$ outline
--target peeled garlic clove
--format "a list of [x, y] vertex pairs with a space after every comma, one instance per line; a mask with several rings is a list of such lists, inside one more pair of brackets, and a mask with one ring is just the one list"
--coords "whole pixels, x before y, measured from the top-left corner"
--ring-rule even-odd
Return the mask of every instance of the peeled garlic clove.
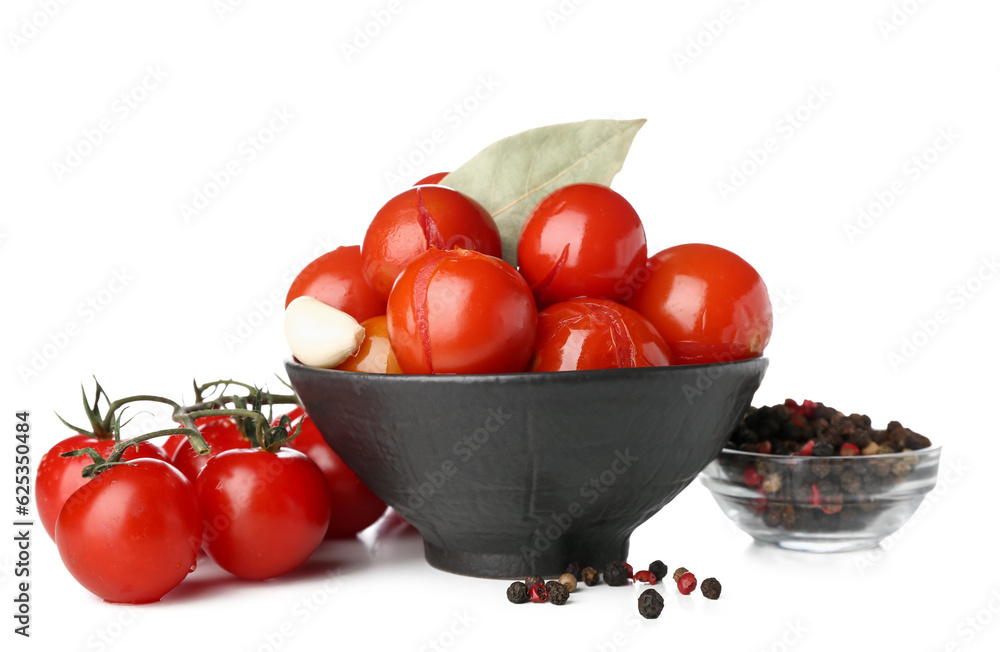
[[294, 356], [305, 365], [316, 367], [331, 368], [338, 366], [358, 350], [365, 336], [365, 330], [353, 317], [312, 297], [300, 296], [292, 301], [286, 308], [284, 325], [286, 338]]

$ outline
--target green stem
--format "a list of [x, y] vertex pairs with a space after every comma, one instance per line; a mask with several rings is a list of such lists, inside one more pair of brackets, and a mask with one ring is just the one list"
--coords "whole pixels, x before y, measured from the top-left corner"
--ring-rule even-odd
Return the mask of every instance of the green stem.
[[112, 450], [106, 461], [107, 464], [112, 464], [120, 462], [123, 455], [127, 449], [140, 443], [157, 437], [180, 434], [186, 435], [191, 443], [193, 448], [198, 455], [208, 454], [210, 450], [204, 439], [198, 430], [193, 428], [175, 428], [157, 431], [132, 438], [118, 443]]
[[136, 395], [111, 402], [102, 425], [109, 431], [111, 430], [112, 421], [115, 417], [115, 412], [122, 407], [130, 403], [139, 401], [156, 402], [165, 404], [173, 408], [173, 416], [180, 419], [187, 428], [195, 428], [195, 421], [186, 419], [182, 407], [174, 401], [163, 397], [152, 395]]
[[207, 409], [188, 413], [188, 417], [197, 418], [207, 416], [227, 416], [251, 418], [255, 420], [255, 440], [251, 443], [255, 446], [264, 446], [264, 432], [269, 428], [268, 419], [263, 414], [257, 411], [248, 409]]

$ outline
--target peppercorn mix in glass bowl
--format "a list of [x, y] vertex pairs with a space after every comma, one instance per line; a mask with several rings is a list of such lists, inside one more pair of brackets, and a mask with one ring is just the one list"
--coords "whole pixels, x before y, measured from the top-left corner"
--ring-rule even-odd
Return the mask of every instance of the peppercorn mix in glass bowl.
[[834, 552], [870, 548], [898, 529], [915, 513], [926, 494], [936, 486], [941, 447], [893, 420], [885, 429], [872, 429], [869, 417], [857, 414], [846, 415], [820, 403], [805, 401], [800, 405], [790, 399], [781, 405], [751, 408], [718, 457], [702, 471], [701, 478], [721, 508], [737, 526], [761, 542], [775, 544], [783, 548], [811, 552]]

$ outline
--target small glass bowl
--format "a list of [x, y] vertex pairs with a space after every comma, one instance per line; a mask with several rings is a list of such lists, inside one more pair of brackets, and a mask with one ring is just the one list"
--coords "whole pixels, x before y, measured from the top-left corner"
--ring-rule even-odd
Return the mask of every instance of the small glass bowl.
[[794, 550], [810, 552], [836, 552], [865, 549], [874, 546], [901, 527], [915, 512], [924, 498], [936, 485], [941, 447], [934, 445], [924, 449], [893, 454], [847, 457], [821, 457], [762, 454], [725, 449], [702, 472], [701, 479], [723, 511], [738, 527], [759, 541]]

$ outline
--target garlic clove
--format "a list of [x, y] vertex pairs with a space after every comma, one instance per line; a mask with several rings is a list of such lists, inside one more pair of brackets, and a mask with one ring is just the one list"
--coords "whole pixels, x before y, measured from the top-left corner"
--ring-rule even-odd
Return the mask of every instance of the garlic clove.
[[284, 325], [286, 338], [294, 356], [305, 365], [326, 368], [336, 367], [357, 352], [365, 336], [365, 330], [353, 317], [312, 297], [300, 296], [292, 301], [286, 308]]

